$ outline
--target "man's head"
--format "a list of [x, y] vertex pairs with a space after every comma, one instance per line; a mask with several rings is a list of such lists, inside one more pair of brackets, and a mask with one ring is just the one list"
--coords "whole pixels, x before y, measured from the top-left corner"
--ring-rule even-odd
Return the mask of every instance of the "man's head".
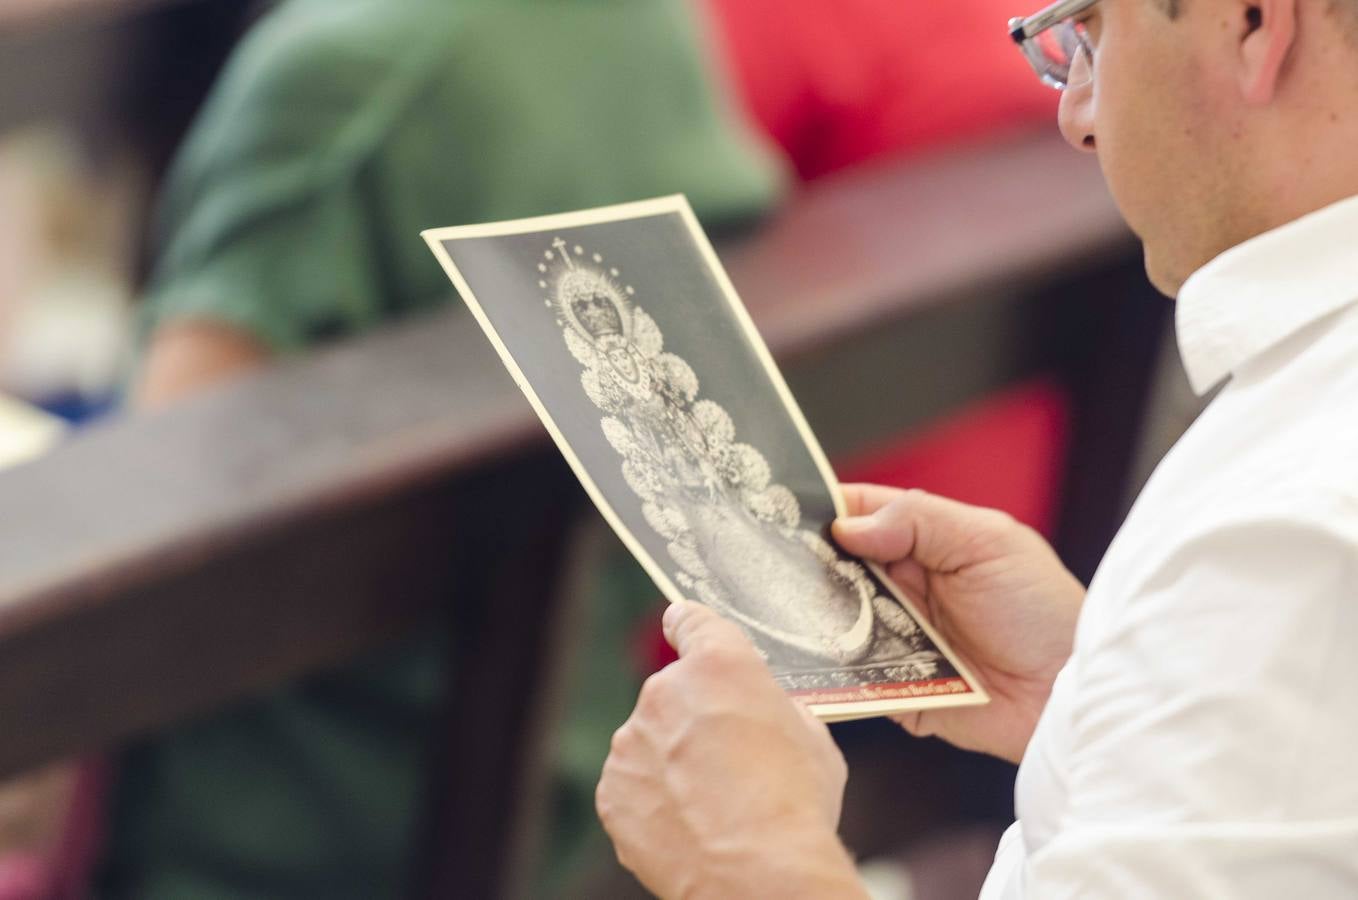
[[1173, 295], [1193, 271], [1229, 247], [1358, 191], [1358, 27], [1358, 0], [1100, 0], [1081, 13], [1093, 52], [1092, 79], [1073, 73], [1060, 110], [1062, 132], [1075, 147], [1097, 153], [1110, 187], [1129, 224], [1144, 241], [1148, 274], [1159, 289]]

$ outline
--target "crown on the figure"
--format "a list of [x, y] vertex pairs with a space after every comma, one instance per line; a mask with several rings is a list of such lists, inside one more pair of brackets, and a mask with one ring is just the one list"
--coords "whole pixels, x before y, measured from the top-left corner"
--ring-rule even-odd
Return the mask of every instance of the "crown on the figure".
[[589, 335], [597, 339], [607, 336], [623, 334], [623, 323], [614, 298], [601, 291], [594, 290], [575, 294], [569, 300], [573, 317]]
[[[549, 251], [545, 254], [557, 272], [549, 304], [556, 308], [561, 324], [570, 326], [593, 342], [612, 336], [625, 336], [629, 333], [630, 315], [627, 298], [630, 289], [621, 288], [609, 274], [618, 275], [616, 268], [607, 272], [585, 264], [583, 247], [575, 246], [573, 255], [565, 241], [558, 237], [552, 244], [555, 252]], [[602, 263], [602, 257], [595, 253], [592, 258], [595, 263]], [[549, 267], [545, 264], [538, 267], [545, 272]]]

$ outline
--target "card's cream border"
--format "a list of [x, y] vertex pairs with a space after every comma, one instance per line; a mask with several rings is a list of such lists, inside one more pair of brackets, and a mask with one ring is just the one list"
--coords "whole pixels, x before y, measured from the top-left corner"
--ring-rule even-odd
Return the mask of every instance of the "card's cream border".
[[[837, 514], [844, 515], [845, 509], [839, 483], [822, 449], [743, 304], [684, 195], [673, 196], [561, 214], [494, 223], [425, 230], [422, 235], [515, 380], [599, 511], [671, 603], [687, 599], [622, 521], [595, 483], [496, 331], [471, 288], [443, 246], [443, 241], [491, 237], [562, 229], [679, 213], [722, 291], [730, 309], [763, 366], [817, 466], [833, 500]], [[971, 693], [812, 705], [812, 712], [826, 721], [838, 721], [932, 708], [985, 704], [990, 699], [976, 678], [879, 566], [869, 563], [870, 568], [912, 615], [969, 686]]]

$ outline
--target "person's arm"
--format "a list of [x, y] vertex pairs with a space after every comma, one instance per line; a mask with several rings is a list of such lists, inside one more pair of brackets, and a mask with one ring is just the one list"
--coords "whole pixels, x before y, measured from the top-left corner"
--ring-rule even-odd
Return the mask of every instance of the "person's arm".
[[[1358, 687], [1358, 514], [1352, 502], [1327, 522], [1300, 522], [1294, 511], [1309, 504], [1289, 495], [1275, 516], [1260, 514], [1206, 530], [1162, 563], [1153, 563], [1106, 628], [1096, 629], [1071, 662], [1071, 693], [1062, 685], [1052, 743], [1065, 795], [1056, 829], [1013, 877], [1023, 880], [1026, 895], [1045, 898], [1106, 897], [1214, 897], [1251, 898], [1352, 896], [1358, 881], [1358, 786], [1349, 769], [1358, 733], [1353, 696]], [[1346, 535], [1330, 526], [1346, 520], [1353, 524]], [[1333, 495], [1309, 505], [1334, 508]]]
[[152, 410], [163, 408], [196, 391], [261, 367], [270, 359], [271, 354], [260, 340], [241, 328], [205, 319], [190, 319], [168, 323], [157, 329], [150, 342], [145, 359], [136, 381], [132, 401], [137, 409]]

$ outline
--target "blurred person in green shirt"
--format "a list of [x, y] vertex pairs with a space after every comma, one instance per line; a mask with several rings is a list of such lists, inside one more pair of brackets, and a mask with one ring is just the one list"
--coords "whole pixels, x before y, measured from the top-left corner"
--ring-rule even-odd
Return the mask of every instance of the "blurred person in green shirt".
[[[161, 408], [209, 384], [321, 343], [457, 300], [418, 236], [423, 228], [535, 215], [683, 191], [709, 227], [735, 227], [755, 220], [777, 200], [782, 169], [738, 120], [709, 64], [705, 29], [686, 0], [288, 0], [265, 17], [238, 48], [171, 171], [157, 225], [158, 261], [145, 303], [147, 347], [133, 396], [142, 408]], [[388, 651], [244, 703], [129, 748], [122, 758], [98, 893], [143, 898], [387, 897], [408, 892], [428, 758], [446, 685], [448, 642], [436, 627]], [[627, 648], [656, 591], [629, 559], [608, 565], [591, 601], [576, 692], [561, 736], [548, 884], [564, 886], [594, 845], [593, 788], [612, 730], [631, 708], [639, 678]]]

